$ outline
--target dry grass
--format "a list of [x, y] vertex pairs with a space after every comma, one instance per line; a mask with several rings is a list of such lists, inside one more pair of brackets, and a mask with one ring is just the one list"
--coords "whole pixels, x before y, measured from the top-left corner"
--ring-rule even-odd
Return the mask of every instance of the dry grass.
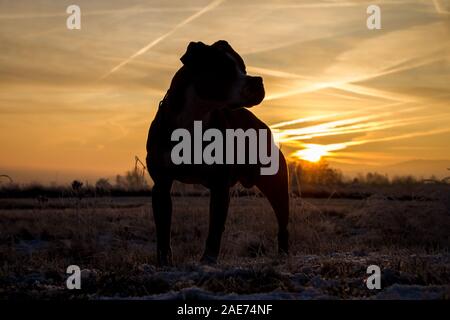
[[[52, 199], [43, 205], [29, 200], [0, 200], [0, 252], [0, 298], [96, 298], [106, 296], [152, 296], [156, 294], [177, 295], [207, 295], [278, 293], [283, 298], [348, 298], [373, 296], [378, 293], [364, 287], [365, 270], [370, 263], [382, 266], [384, 290], [400, 285], [438, 286], [438, 297], [447, 298], [450, 279], [449, 253], [450, 235], [450, 220], [449, 209], [445, 201], [396, 201], [374, 196], [366, 200], [324, 199], [291, 199], [291, 256], [281, 260], [276, 253], [276, 223], [274, 215], [265, 197], [233, 197], [223, 240], [221, 262], [216, 268], [200, 266], [197, 262], [202, 252], [208, 224], [208, 199], [203, 197], [174, 197], [174, 212], [172, 233], [175, 268], [159, 269], [155, 267], [155, 232], [149, 199], [103, 198], [76, 201], [68, 199]], [[80, 293], [65, 289], [65, 269], [72, 264], [79, 265], [83, 270], [83, 288]]]

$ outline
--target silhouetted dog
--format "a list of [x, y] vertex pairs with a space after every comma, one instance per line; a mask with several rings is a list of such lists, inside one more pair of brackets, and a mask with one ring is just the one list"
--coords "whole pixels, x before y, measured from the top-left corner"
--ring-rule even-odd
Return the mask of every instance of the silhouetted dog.
[[[157, 237], [157, 253], [158, 263], [163, 265], [172, 264], [170, 241], [171, 214], [172, 208], [170, 192], [173, 181], [201, 184], [210, 189], [210, 217], [209, 230], [202, 262], [216, 263], [229, 205], [229, 189], [238, 182], [247, 187], [257, 186], [267, 197], [276, 214], [278, 225], [278, 247], [280, 253], [288, 253], [288, 233], [287, 229], [289, 213], [288, 178], [286, 162], [280, 150], [276, 148], [279, 155], [279, 169], [275, 175], [260, 175], [260, 169], [263, 165], [259, 162], [255, 164], [185, 164], [175, 165], [171, 159], [171, 151], [175, 144], [171, 139], [172, 132], [181, 127], [193, 132], [193, 122], [201, 119], [204, 129], [215, 128], [223, 132], [227, 129], [270, 129], [246, 108], [261, 103], [265, 94], [262, 78], [247, 75], [243, 60], [226, 41], [221, 40], [210, 46], [200, 42], [191, 42], [181, 59], [183, 66], [177, 71], [150, 127], [147, 143], [147, 166], [154, 183], [152, 194], [152, 201]], [[273, 139], [270, 133], [268, 139]]]

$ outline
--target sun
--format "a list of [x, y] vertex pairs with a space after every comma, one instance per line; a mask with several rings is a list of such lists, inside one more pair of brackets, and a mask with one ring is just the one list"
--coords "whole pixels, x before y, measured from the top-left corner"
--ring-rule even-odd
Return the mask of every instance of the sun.
[[294, 153], [294, 157], [295, 156], [303, 160], [305, 160], [311, 162], [316, 162], [320, 161], [322, 157], [328, 154], [327, 148], [325, 146], [314, 144], [305, 144], [305, 149], [299, 150]]

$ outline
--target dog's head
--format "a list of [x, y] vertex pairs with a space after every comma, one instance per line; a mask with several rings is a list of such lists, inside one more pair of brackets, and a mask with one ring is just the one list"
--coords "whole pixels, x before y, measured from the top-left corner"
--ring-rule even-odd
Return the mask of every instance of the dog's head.
[[188, 45], [186, 53], [180, 59], [192, 77], [193, 85], [197, 95], [203, 99], [221, 103], [225, 106], [230, 108], [251, 107], [262, 102], [265, 94], [262, 77], [248, 76], [243, 59], [232, 48], [226, 41], [220, 40], [211, 45], [207, 45], [201, 42], [192, 42]]

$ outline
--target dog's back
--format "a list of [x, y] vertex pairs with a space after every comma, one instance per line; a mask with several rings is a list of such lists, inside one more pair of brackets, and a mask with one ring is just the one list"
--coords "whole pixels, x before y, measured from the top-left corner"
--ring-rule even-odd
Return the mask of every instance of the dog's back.
[[[175, 143], [171, 141], [171, 134], [173, 129], [170, 124], [170, 118], [174, 116], [170, 107], [163, 103], [160, 104], [157, 114], [151, 125], [148, 136], [147, 145], [147, 164], [151, 177], [155, 179], [162, 175], [187, 183], [195, 183], [202, 184], [208, 187], [212, 184], [211, 180], [217, 179], [218, 174], [221, 177], [226, 176], [229, 181], [230, 185], [240, 182], [247, 187], [253, 186], [259, 174], [262, 164], [234, 164], [200, 165], [173, 165], [170, 157], [170, 153]], [[267, 130], [268, 133], [266, 146], [270, 147], [270, 139], [272, 139], [269, 127], [259, 119], [249, 110], [245, 108], [237, 109], [215, 109], [203, 116], [203, 131], [212, 128], [219, 130], [225, 138], [227, 129], [240, 130], [246, 131], [253, 128], [257, 132], [261, 129]], [[235, 155], [238, 150], [234, 150]]]

